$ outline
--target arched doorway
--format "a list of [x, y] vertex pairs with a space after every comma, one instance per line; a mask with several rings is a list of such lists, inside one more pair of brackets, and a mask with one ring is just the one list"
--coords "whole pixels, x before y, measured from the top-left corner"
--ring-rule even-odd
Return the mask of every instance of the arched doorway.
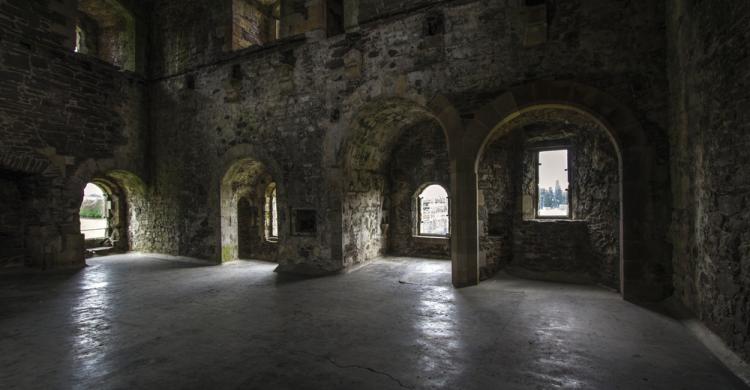
[[96, 247], [112, 247], [114, 242], [118, 240], [113, 231], [111, 225], [113, 214], [111, 197], [107, 191], [101, 186], [94, 183], [87, 183], [84, 189], [83, 199], [81, 205], [79, 213], [80, 221], [80, 229], [86, 241], [87, 248]]
[[82, 197], [79, 212], [80, 231], [85, 241], [85, 248], [90, 251], [94, 249], [100, 253], [111, 252], [126, 252], [132, 250], [142, 250], [147, 251], [151, 248], [147, 238], [149, 227], [154, 224], [151, 204], [147, 201], [145, 185], [141, 179], [133, 173], [122, 170], [111, 170], [106, 173], [98, 174], [87, 174], [83, 171], [78, 174], [82, 177], [87, 177], [89, 181], [79, 190]]
[[280, 241], [284, 238], [285, 215], [283, 205], [279, 198], [279, 182], [272, 174], [267, 165], [253, 158], [242, 158], [231, 164], [221, 180], [221, 262], [243, 259], [277, 261]]

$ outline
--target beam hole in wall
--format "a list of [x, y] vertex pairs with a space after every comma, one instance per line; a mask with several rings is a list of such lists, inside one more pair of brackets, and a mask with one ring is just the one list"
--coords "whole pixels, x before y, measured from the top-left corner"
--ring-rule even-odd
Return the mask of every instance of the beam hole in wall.
[[294, 215], [292, 229], [292, 234], [299, 236], [314, 236], [317, 232], [317, 212], [313, 209], [295, 209], [293, 213]]

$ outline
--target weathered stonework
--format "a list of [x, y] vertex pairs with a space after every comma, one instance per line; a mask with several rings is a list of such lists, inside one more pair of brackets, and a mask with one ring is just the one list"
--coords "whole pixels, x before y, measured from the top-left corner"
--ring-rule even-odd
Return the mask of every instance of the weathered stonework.
[[425, 122], [404, 130], [391, 156], [388, 177], [388, 200], [385, 208], [388, 215], [388, 254], [400, 256], [427, 257], [450, 259], [450, 238], [418, 237], [417, 232], [417, 192], [426, 184], [440, 184], [450, 193], [450, 173], [445, 131], [433, 122]]
[[[0, 149], [3, 177], [11, 177], [16, 185], [4, 193], [17, 211], [11, 219], [14, 229], [21, 229], [24, 239], [24, 263], [38, 267], [83, 266], [83, 240], [79, 230], [78, 211], [86, 181], [94, 178], [78, 176], [83, 166], [91, 163], [105, 170], [90, 174], [104, 174], [108, 171], [120, 169], [143, 174], [146, 138], [145, 83], [138, 75], [120, 73], [112, 66], [95, 59], [73, 53], [74, 22], [78, 16], [75, 4], [70, 2], [5, 2], [0, 12]], [[18, 248], [18, 240], [12, 239], [12, 247]]]
[[[280, 263], [315, 265], [323, 270], [333, 270], [386, 253], [388, 244], [383, 236], [386, 181], [370, 171], [382, 169], [391, 157], [388, 153], [404, 129], [431, 116], [423, 107], [438, 94], [449, 95], [466, 116], [509, 85], [537, 78], [564, 78], [582, 74], [581, 81], [604, 89], [636, 108], [656, 134], [665, 127], [664, 77], [659, 52], [664, 46], [659, 36], [659, 18], [664, 10], [654, 4], [639, 12], [639, 18], [610, 18], [579, 4], [562, 5], [555, 15], [561, 21], [552, 25], [548, 44], [521, 50], [522, 37], [514, 18], [518, 11], [504, 2], [446, 3], [440, 6], [444, 28], [424, 28], [434, 21], [434, 11], [411, 11], [372, 25], [362, 25], [357, 33], [323, 39], [311, 32], [304, 41], [285, 39], [264, 49], [237, 54], [220, 63], [206, 65], [230, 39], [215, 34], [212, 43], [204, 45], [190, 34], [214, 31], [224, 12], [218, 7], [207, 10], [159, 1], [157, 14], [166, 13], [154, 34], [155, 50], [167, 50], [155, 57], [154, 74], [168, 76], [171, 71], [187, 71], [195, 87], [190, 89], [184, 75], [156, 79], [151, 87], [156, 181], [182, 220], [180, 254], [219, 259], [220, 251], [216, 239], [218, 220], [211, 206], [217, 194], [211, 178], [223, 176], [222, 163], [226, 150], [241, 144], [252, 145], [277, 161], [287, 188], [289, 208], [315, 208], [322, 217], [316, 237], [303, 237], [280, 245], [288, 248], [289, 258], [280, 255]], [[606, 33], [616, 41], [618, 28], [639, 32], [650, 45], [622, 45], [615, 50], [613, 42], [601, 38]], [[195, 19], [189, 32], [171, 24], [171, 17], [189, 12], [209, 16], [204, 20]], [[195, 52], [201, 59], [161, 39], [174, 39], [175, 34], [188, 34], [181, 40], [208, 49]], [[188, 196], [178, 196], [178, 188], [195, 188]], [[639, 82], [637, 89], [630, 84], [643, 79], [653, 80], [649, 86]], [[300, 253], [321, 253], [321, 257], [300, 257]], [[656, 62], [640, 62], [641, 56], [656, 58]], [[368, 144], [351, 146], [355, 140], [368, 140]], [[388, 222], [388, 234], [399, 228]], [[607, 8], [618, 9], [624, 5], [613, 3]], [[517, 53], [510, 60], [505, 53]], [[567, 21], [578, 20], [575, 27]]]
[[[487, 275], [504, 266], [509, 266], [519, 275], [546, 279], [599, 283], [615, 288], [619, 288], [620, 204], [620, 187], [618, 154], [607, 131], [583, 115], [572, 111], [549, 109], [540, 109], [522, 115], [497, 130], [499, 138], [488, 145], [479, 166], [480, 210], [480, 243]], [[569, 168], [571, 212], [571, 220], [546, 221], [537, 219], [535, 210], [537, 151], [541, 148], [563, 147], [568, 149], [571, 164]]]
[[[85, 183], [98, 182], [115, 198], [117, 249], [147, 251], [201, 258], [214, 263], [248, 257], [279, 262], [279, 270], [310, 274], [331, 273], [385, 254], [452, 258], [454, 285], [467, 287], [503, 268], [530, 276], [593, 282], [620, 289], [627, 299], [659, 300], [674, 294], [745, 358], [750, 355], [750, 310], [748, 264], [750, 253], [750, 179], [748, 91], [750, 7], [745, 2], [681, 0], [634, 2], [620, 0], [536, 2], [493, 0], [287, 0], [279, 7], [280, 39], [271, 43], [269, 25], [260, 30], [257, 15], [239, 15], [233, 0], [5, 0], [0, 2], [0, 267], [32, 266], [41, 268], [85, 265], [78, 215]], [[538, 221], [533, 218], [533, 148], [535, 142], [564, 139], [573, 147], [573, 221]], [[426, 182], [441, 183], [452, 195], [451, 239], [414, 238], [414, 192]], [[262, 189], [272, 180], [279, 185], [279, 243], [262, 238]], [[98, 37], [74, 53], [77, 25]], [[251, 161], [264, 169], [255, 175], [234, 174], [238, 166]], [[294, 217], [302, 209], [312, 229], [299, 235]]]
[[748, 265], [750, 261], [750, 165], [750, 115], [748, 95], [750, 76], [750, 4], [743, 2], [701, 2], [689, 0], [673, 0], [669, 2], [668, 28], [671, 105], [671, 125], [670, 134], [674, 203], [672, 237], [674, 243], [675, 295], [732, 348], [746, 358], [750, 356], [750, 298]]
[[[63, 202], [41, 200], [21, 210], [42, 211], [44, 223], [28, 225], [33, 216], [24, 216], [24, 228], [54, 244], [48, 249], [77, 254], [81, 247], [76, 213], [86, 181], [108, 182], [127, 206], [115, 225], [129, 248], [202, 258], [218, 263], [247, 255], [278, 261], [280, 271], [326, 274], [388, 253], [453, 258], [455, 286], [477, 283], [479, 265], [487, 276], [519, 259], [521, 238], [539, 234], [522, 216], [523, 156], [515, 153], [493, 155], [489, 170], [477, 172], [476, 162], [495, 130], [528, 106], [553, 104], [581, 110], [611, 129], [622, 156], [624, 217], [622, 282], [631, 285], [632, 297], [661, 298], [671, 293], [671, 256], [666, 236], [671, 201], [668, 166], [664, 17], [664, 4], [635, 5], [613, 0], [594, 5], [573, 0], [546, 10], [545, 38], [529, 40], [531, 18], [526, 6], [499, 0], [402, 2], [361, 0], [341, 2], [342, 12], [319, 1], [285, 1], [280, 10], [282, 40], [233, 51], [233, 1], [169, 0], [142, 2], [132, 0], [121, 4], [136, 17], [136, 40], [138, 53], [149, 53], [142, 73], [124, 73], [99, 60], [70, 52], [78, 10], [74, 3], [14, 2], [0, 14], [9, 27], [0, 38], [3, 48], [0, 100], [9, 116], [0, 117], [0, 128], [7, 136], [0, 157], [8, 167], [27, 167], [29, 179], [15, 179], [4, 197], [16, 200], [28, 181], [52, 193], [41, 197], [49, 200], [64, 192]], [[572, 235], [597, 260], [593, 280], [615, 286], [618, 266], [611, 191], [609, 187], [596, 202], [582, 202], [586, 235], [576, 223]], [[255, 246], [240, 238], [257, 237], [258, 224], [239, 227], [237, 221], [258, 218], [258, 190], [250, 180], [227, 188], [224, 178], [242, 161], [258, 161], [279, 186], [279, 243]], [[413, 194], [425, 182], [438, 182], [451, 192], [452, 216], [451, 239], [429, 240], [413, 237]], [[612, 167], [596, 153], [580, 155], [606, 170], [588, 172], [582, 185], [605, 186], [598, 178]], [[304, 210], [313, 227], [307, 234], [295, 234], [295, 210]], [[484, 193], [478, 208], [476, 187], [504, 189], [517, 195], [495, 198]], [[343, 17], [347, 33], [327, 24]], [[504, 171], [514, 166], [517, 173], [506, 178]], [[583, 261], [585, 257], [574, 251], [568, 256]], [[11, 216], [7, 225], [18, 226], [18, 218]], [[42, 18], [44, 23], [23, 23]]]

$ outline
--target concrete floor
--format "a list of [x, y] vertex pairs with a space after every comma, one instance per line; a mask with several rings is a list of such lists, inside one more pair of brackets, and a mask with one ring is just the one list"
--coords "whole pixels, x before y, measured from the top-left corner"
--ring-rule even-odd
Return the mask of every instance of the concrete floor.
[[450, 286], [450, 262], [403, 259], [380, 260], [345, 275], [305, 280], [274, 275], [272, 263], [236, 262], [221, 266], [205, 266], [140, 255], [124, 255], [89, 260], [89, 267], [76, 273], [0, 275], [0, 388], [52, 388], [131, 389], [140, 388], [395, 389], [399, 388], [508, 389], [584, 388], [591, 389], [728, 389], [745, 387], [678, 322], [654, 311], [622, 301], [617, 294], [600, 288], [525, 281], [502, 276], [472, 288], [456, 290]]

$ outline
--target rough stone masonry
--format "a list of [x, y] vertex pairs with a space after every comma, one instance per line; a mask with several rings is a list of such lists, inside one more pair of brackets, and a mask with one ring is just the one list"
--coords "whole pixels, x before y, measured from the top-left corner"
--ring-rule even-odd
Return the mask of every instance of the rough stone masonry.
[[[745, 2], [682, 0], [655, 1], [361, 0], [215, 1], [201, 0], [0, 0], [0, 267], [84, 267], [86, 243], [81, 234], [78, 213], [87, 182], [105, 186], [114, 201], [120, 249], [193, 257], [217, 264], [243, 256], [278, 261], [278, 271], [318, 275], [337, 272], [388, 254], [452, 259], [454, 286], [470, 286], [500, 270], [535, 278], [598, 283], [620, 291], [627, 300], [654, 300], [675, 296], [744, 358], [750, 353], [750, 305], [747, 270], [750, 259], [750, 153], [748, 104], [750, 8]], [[571, 147], [572, 219], [540, 221], [534, 215], [535, 173], [534, 150], [542, 145]], [[451, 225], [449, 237], [425, 238], [414, 234], [416, 192], [424, 183], [439, 183], [449, 192]], [[275, 182], [279, 240], [263, 240], [264, 187]]]

